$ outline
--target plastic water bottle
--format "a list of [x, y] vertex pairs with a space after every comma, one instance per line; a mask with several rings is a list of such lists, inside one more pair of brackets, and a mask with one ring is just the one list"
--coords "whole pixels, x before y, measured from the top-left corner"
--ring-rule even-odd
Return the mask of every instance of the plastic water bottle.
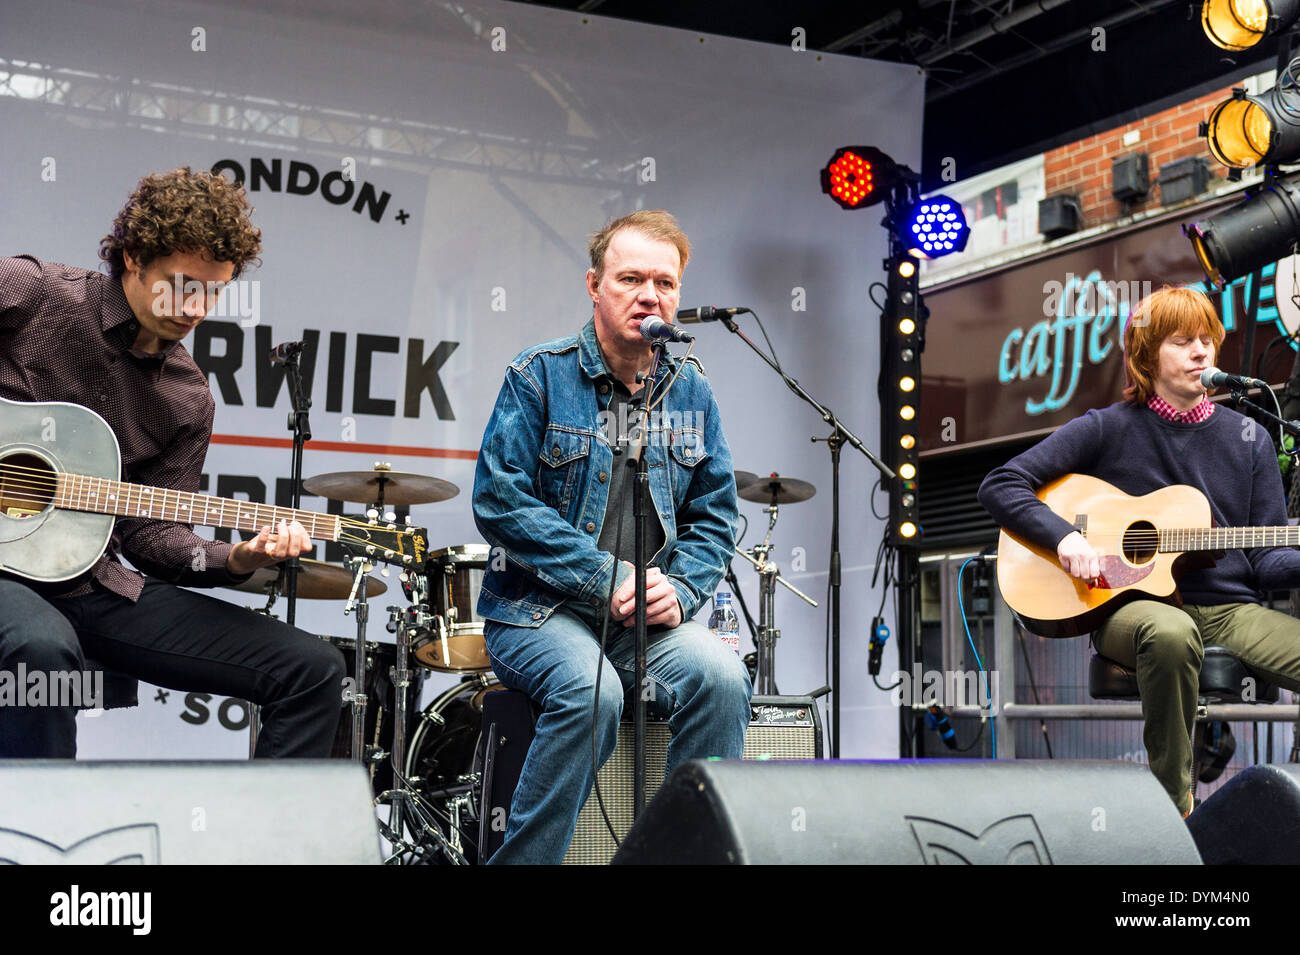
[[731, 604], [731, 593], [719, 591], [714, 598], [714, 609], [709, 619], [708, 625], [713, 634], [719, 638], [725, 645], [739, 655], [740, 647], [739, 620]]

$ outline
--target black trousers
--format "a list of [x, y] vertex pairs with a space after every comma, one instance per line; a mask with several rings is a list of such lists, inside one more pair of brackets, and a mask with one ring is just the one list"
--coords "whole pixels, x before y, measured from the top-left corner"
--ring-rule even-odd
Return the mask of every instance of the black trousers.
[[[336, 647], [304, 631], [230, 603], [149, 578], [137, 603], [103, 590], [81, 597], [47, 598], [20, 581], [0, 577], [0, 673], [18, 674], [21, 662], [27, 673], [81, 671], [87, 655], [109, 668], [173, 690], [206, 692], [249, 700], [263, 707], [256, 757], [329, 757], [343, 702], [344, 659]], [[75, 709], [65, 706], [0, 706], [0, 758], [74, 758], [76, 751]]]

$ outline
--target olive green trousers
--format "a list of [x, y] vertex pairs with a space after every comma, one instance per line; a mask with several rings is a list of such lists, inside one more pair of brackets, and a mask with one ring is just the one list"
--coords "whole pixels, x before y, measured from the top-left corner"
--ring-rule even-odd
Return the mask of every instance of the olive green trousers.
[[1198, 698], [1198, 680], [1205, 646], [1222, 646], [1239, 657], [1246, 665], [1282, 688], [1300, 691], [1300, 619], [1254, 604], [1176, 607], [1152, 600], [1137, 600], [1121, 608], [1092, 636], [1097, 652], [1136, 671], [1144, 721], [1144, 742], [1151, 770], [1183, 814], [1191, 808], [1191, 786], [1193, 767], [1193, 736]]

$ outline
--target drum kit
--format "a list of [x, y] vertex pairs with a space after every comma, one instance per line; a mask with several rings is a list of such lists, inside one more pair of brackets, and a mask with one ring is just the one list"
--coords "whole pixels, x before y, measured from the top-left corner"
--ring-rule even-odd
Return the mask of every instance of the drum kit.
[[[344, 566], [300, 558], [296, 589], [299, 600], [346, 600], [344, 612], [357, 615], [357, 638], [322, 636], [344, 654], [350, 673], [343, 695], [350, 706], [341, 716], [332, 756], [357, 760], [369, 772], [377, 807], [388, 806], [388, 816], [379, 826], [391, 849], [389, 863], [467, 864], [476, 860], [482, 781], [480, 739], [484, 696], [503, 688], [493, 674], [476, 602], [492, 554], [486, 544], [457, 544], [430, 551], [421, 566], [401, 571], [400, 580], [405, 604], [387, 606], [387, 630], [396, 635], [394, 644], [365, 639], [368, 602], [389, 590], [363, 555], [345, 557]], [[778, 582], [815, 607], [816, 603], [784, 579], [770, 556], [780, 505], [808, 500], [816, 492], [812, 484], [774, 474], [761, 478], [749, 472], [736, 472], [739, 497], [765, 504], [770, 523], [763, 543], [735, 552], [751, 563], [759, 573], [760, 620], [754, 635], [758, 651], [755, 693], [775, 693], [775, 586]], [[365, 505], [367, 518], [395, 521], [388, 508], [434, 503], [454, 498], [460, 490], [448, 480], [395, 470], [378, 462], [372, 470], [336, 472], [304, 479], [304, 490], [332, 500]], [[267, 596], [266, 614], [285, 591], [283, 565], [261, 569], [233, 589]], [[418, 715], [408, 708], [408, 701], [419, 699], [428, 674], [459, 675], [460, 681], [435, 696]], [[250, 748], [256, 737], [257, 719], [252, 719]], [[358, 660], [357, 646], [366, 647]]]
[[[388, 806], [388, 819], [379, 826], [392, 851], [390, 862], [444, 862], [463, 865], [472, 859], [477, 836], [477, 795], [480, 779], [475, 763], [483, 696], [502, 687], [493, 676], [476, 602], [489, 558], [488, 546], [468, 543], [430, 551], [420, 565], [404, 569], [399, 576], [406, 604], [388, 606], [387, 630], [397, 637], [393, 643], [365, 639], [369, 600], [387, 593], [388, 583], [370, 573], [374, 568], [364, 553], [346, 556], [343, 565], [299, 558], [296, 588], [297, 599], [346, 601], [344, 613], [356, 615], [358, 637], [321, 636], [342, 651], [349, 668], [343, 698], [351, 705], [342, 712], [331, 756], [356, 760], [369, 771], [377, 807]], [[370, 471], [334, 472], [304, 479], [303, 489], [334, 501], [365, 505], [368, 520], [396, 521], [391, 509], [439, 502], [455, 497], [460, 489], [448, 480], [395, 470], [379, 462]], [[268, 603], [257, 612], [270, 614], [277, 599], [285, 594], [284, 564], [261, 569], [232, 589], [265, 595]], [[409, 709], [409, 702], [418, 699], [431, 672], [460, 676], [460, 682], [438, 695], [418, 715]], [[250, 720], [250, 754], [256, 741], [257, 719]], [[358, 659], [357, 646], [366, 647]]]

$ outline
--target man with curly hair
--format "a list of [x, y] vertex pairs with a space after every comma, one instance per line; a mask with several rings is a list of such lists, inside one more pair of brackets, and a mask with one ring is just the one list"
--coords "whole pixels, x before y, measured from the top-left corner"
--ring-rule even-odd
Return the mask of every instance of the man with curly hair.
[[[257, 261], [261, 238], [242, 187], [209, 172], [194, 173], [188, 167], [142, 179], [100, 246], [110, 275], [46, 262], [28, 255], [0, 259], [0, 396], [22, 402], [73, 402], [104, 416], [118, 439], [124, 481], [150, 486], [197, 492], [216, 408], [205, 376], [180, 341], [212, 310], [223, 286]], [[105, 553], [85, 576], [60, 584], [40, 584], [0, 574], [0, 672], [80, 672], [90, 657], [109, 668], [173, 690], [210, 692], [245, 699], [263, 706], [257, 757], [327, 757], [338, 724], [344, 663], [339, 650], [301, 630], [183, 587], [227, 586], [245, 579], [256, 569], [304, 553], [312, 544], [301, 524], [263, 527], [257, 537], [234, 544], [200, 539], [186, 524], [120, 517]], [[0, 757], [73, 758], [76, 750], [75, 712], [63, 706], [0, 706]], [[125, 555], [144, 574], [126, 569], [118, 555]]]

